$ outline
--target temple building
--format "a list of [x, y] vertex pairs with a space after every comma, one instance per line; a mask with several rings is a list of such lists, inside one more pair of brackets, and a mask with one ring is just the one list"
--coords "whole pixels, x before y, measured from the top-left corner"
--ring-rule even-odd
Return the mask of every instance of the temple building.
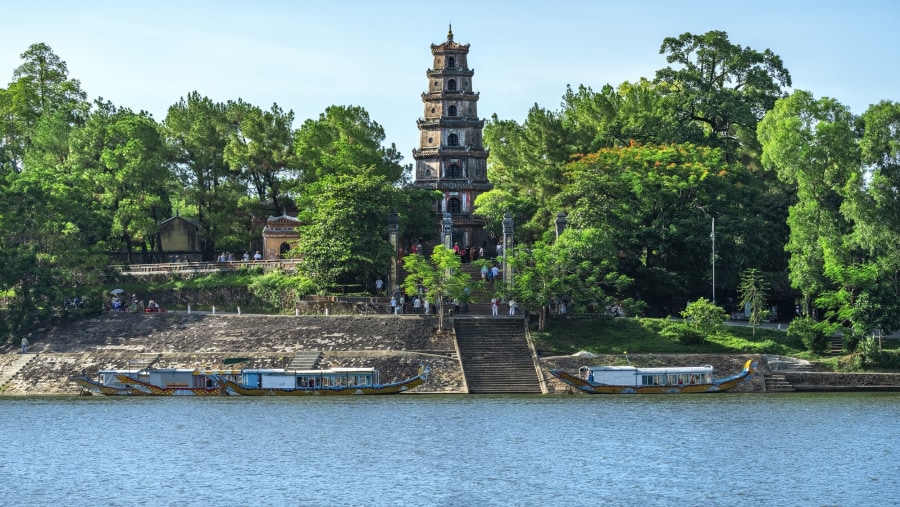
[[480, 94], [473, 91], [472, 78], [475, 70], [468, 67], [469, 44], [462, 45], [455, 42], [451, 26], [445, 42], [438, 45], [432, 44], [433, 68], [427, 70], [428, 86], [422, 97], [425, 115], [417, 121], [420, 134], [419, 148], [413, 150], [415, 166], [413, 187], [440, 190], [443, 196], [434, 209], [436, 217], [436, 231], [440, 231], [440, 218], [445, 213], [451, 213], [453, 220], [453, 240], [461, 247], [487, 247], [491, 241], [483, 229], [484, 221], [473, 216], [474, 201], [477, 196], [493, 188], [487, 177], [487, 159], [489, 154], [482, 144], [484, 121], [478, 117], [477, 104]]

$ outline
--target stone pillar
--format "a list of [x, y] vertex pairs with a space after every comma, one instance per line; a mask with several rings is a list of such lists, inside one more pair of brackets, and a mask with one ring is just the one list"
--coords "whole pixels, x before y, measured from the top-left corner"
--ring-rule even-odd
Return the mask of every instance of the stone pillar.
[[442, 221], [442, 240], [445, 247], [452, 250], [453, 245], [452, 234], [453, 221], [451, 213], [444, 213]]
[[393, 210], [388, 217], [389, 235], [389, 241], [392, 247], [391, 266], [389, 273], [390, 278], [388, 282], [387, 289], [393, 294], [394, 289], [399, 283], [399, 268], [397, 256], [398, 252], [398, 242], [399, 220], [398, 214]]
[[[505, 213], [504, 218], [502, 222], [503, 226], [503, 255], [508, 258], [513, 252], [513, 240], [514, 222], [511, 213]], [[512, 272], [512, 267], [508, 261], [503, 261], [503, 281], [507, 284], [512, 284], [513, 273]]]
[[555, 221], [556, 227], [556, 239], [558, 240], [560, 236], [564, 231], [567, 223], [567, 216], [565, 212], [559, 212]]

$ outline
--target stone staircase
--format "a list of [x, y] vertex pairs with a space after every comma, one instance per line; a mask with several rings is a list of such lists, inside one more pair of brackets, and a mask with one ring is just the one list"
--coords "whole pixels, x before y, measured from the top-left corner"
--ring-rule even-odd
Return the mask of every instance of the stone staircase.
[[795, 391], [795, 387], [786, 379], [785, 372], [805, 372], [814, 371], [813, 365], [807, 361], [789, 357], [770, 355], [766, 358], [771, 372], [773, 373], [764, 376], [765, 388], [766, 392], [791, 392]]
[[0, 390], [2, 390], [10, 380], [16, 376], [25, 366], [38, 356], [38, 354], [32, 353], [28, 353], [24, 354], [20, 354], [19, 357], [0, 372]]
[[294, 355], [286, 370], [310, 370], [318, 368], [318, 363], [322, 355], [322, 351], [301, 351]]
[[152, 367], [152, 365], [158, 361], [161, 356], [159, 353], [141, 353], [137, 355], [135, 359], [129, 360], [128, 368], [130, 369], [141, 370]]
[[832, 336], [830, 339], [830, 355], [834, 356], [838, 356], [843, 354], [843, 340], [842, 336]]
[[453, 319], [460, 359], [468, 392], [475, 394], [541, 394], [542, 391], [531, 349], [528, 343], [524, 324], [521, 317], [470, 317], [457, 317]]
[[784, 374], [771, 374], [764, 376], [765, 390], [767, 392], [791, 392], [795, 391], [794, 385], [787, 381]]

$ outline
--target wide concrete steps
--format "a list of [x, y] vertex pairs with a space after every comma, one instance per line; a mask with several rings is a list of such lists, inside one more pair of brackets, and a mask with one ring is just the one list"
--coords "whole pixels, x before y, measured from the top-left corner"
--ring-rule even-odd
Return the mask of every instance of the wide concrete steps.
[[29, 363], [39, 354], [29, 353], [19, 354], [19, 357], [0, 372], [0, 390], [25, 367]]
[[287, 367], [288, 370], [309, 370], [316, 369], [320, 360], [322, 355], [322, 351], [304, 351], [296, 353]]
[[469, 393], [488, 394], [538, 394], [542, 393], [531, 351], [528, 345], [522, 318], [459, 317], [454, 319], [454, 325], [461, 363]]
[[781, 374], [764, 375], [765, 388], [766, 392], [791, 392], [795, 391], [795, 387], [791, 383], [787, 381], [785, 375]]

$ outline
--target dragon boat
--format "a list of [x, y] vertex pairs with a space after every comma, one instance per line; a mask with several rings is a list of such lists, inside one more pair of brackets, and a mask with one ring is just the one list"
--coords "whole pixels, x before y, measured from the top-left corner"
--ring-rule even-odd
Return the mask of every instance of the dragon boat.
[[223, 379], [240, 379], [240, 370], [217, 370], [213, 371], [194, 369], [162, 368], [152, 368], [139, 370], [100, 370], [95, 378], [82, 375], [71, 378], [80, 386], [93, 394], [100, 394], [110, 396], [138, 396], [142, 395], [163, 396], [217, 396], [225, 393], [219, 381]]
[[752, 360], [748, 360], [739, 374], [715, 380], [713, 367], [709, 365], [693, 367], [653, 367], [643, 368], [631, 366], [585, 366], [580, 368], [578, 377], [563, 370], [550, 370], [552, 375], [566, 384], [585, 393], [596, 394], [679, 394], [723, 392], [734, 388], [747, 380], [756, 372], [757, 364]]
[[330, 395], [378, 395], [402, 393], [423, 384], [427, 379], [429, 369], [423, 369], [416, 375], [399, 381], [381, 384], [379, 371], [373, 368], [331, 368], [308, 370], [263, 369], [242, 369], [240, 381], [218, 377], [217, 380], [227, 394], [247, 396], [307, 396]]

